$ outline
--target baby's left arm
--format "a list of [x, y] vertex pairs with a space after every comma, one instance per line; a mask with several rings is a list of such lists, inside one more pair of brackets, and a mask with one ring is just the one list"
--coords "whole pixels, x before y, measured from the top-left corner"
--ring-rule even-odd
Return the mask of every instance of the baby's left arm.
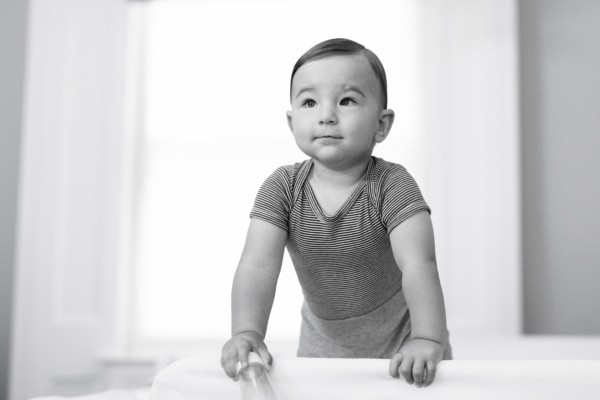
[[411, 316], [411, 337], [400, 349], [399, 353], [393, 356], [390, 363], [390, 374], [394, 377], [402, 376], [409, 384], [415, 383], [418, 387], [427, 386], [433, 381], [437, 365], [442, 358], [447, 342], [447, 330], [444, 300], [436, 263], [433, 229], [429, 214], [424, 211], [409, 218], [392, 230], [390, 238], [395, 259], [403, 274], [403, 288], [406, 301]]

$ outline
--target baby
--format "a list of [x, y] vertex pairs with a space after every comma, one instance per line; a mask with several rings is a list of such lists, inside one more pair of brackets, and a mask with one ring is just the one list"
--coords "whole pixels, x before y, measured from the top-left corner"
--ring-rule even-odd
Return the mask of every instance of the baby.
[[290, 91], [291, 111], [287, 111], [287, 122], [298, 146], [310, 159], [302, 162], [278, 168], [261, 186], [255, 201], [245, 244], [233, 282], [232, 295], [232, 338], [223, 346], [221, 364], [227, 375], [237, 380], [237, 361], [246, 366], [249, 350], [258, 353], [268, 367], [272, 364], [272, 357], [264, 342], [285, 247], [291, 256], [304, 296], [298, 357], [390, 358], [389, 373], [419, 387], [432, 384], [439, 360], [452, 358], [447, 331], [444, 300], [437, 269], [430, 210], [413, 178], [402, 166], [372, 156], [374, 146], [386, 139], [394, 121], [394, 111], [387, 108], [387, 82], [383, 66], [375, 54], [358, 43], [345, 39], [332, 39], [318, 44], [303, 54], [293, 68]]

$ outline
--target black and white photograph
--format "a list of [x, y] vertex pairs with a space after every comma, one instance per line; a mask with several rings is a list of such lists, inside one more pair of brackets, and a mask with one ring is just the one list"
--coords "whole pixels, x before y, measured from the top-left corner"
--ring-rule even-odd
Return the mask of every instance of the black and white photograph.
[[600, 0], [0, 0], [0, 400], [385, 400], [390, 399], [485, 400], [600, 399]]

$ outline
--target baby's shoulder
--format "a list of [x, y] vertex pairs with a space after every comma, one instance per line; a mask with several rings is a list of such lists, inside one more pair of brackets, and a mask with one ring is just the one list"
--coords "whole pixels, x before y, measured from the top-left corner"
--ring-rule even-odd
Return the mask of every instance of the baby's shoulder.
[[398, 180], [398, 179], [402, 180], [410, 176], [406, 169], [403, 165], [385, 160], [373, 156], [374, 160], [372, 172], [369, 176], [369, 179], [378, 187], [384, 187], [388, 184]]
[[293, 164], [285, 165], [279, 167], [274, 171], [281, 171], [286, 173], [290, 175], [294, 175], [299, 173], [309, 162], [311, 160], [305, 160], [303, 161], [297, 162]]
[[297, 182], [299, 178], [305, 171], [307, 169], [309, 160], [298, 162], [293, 164], [285, 165], [276, 168], [269, 178], [271, 180], [276, 180], [282, 183], [293, 185]]

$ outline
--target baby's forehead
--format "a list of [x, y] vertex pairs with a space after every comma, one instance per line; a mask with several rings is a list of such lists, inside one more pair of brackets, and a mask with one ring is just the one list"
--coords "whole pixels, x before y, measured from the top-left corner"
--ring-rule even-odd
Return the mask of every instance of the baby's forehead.
[[363, 85], [372, 86], [377, 92], [378, 84], [378, 79], [375, 72], [368, 59], [362, 54], [354, 54], [350, 55], [332, 55], [309, 61], [297, 70], [292, 83], [293, 88], [297, 88], [297, 86], [327, 84], [334, 85], [341, 88], [349, 88]]
[[363, 69], [368, 68], [374, 75], [374, 72], [370, 65], [369, 61], [366, 56], [360, 53], [355, 54], [332, 54], [323, 56], [309, 61], [300, 67], [296, 73], [297, 74], [304, 70], [309, 69], [316, 64], [332, 64], [337, 62], [341, 62], [348, 68]]

